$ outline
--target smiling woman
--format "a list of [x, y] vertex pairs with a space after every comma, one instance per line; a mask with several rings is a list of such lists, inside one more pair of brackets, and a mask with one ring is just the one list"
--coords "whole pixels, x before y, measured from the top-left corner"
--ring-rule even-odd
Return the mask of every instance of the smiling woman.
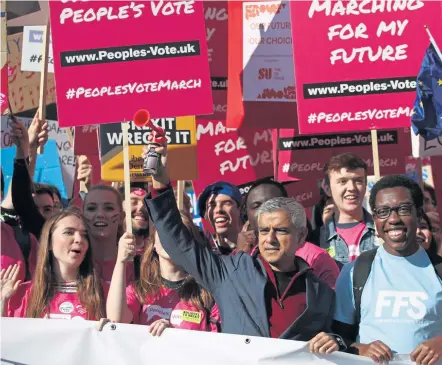
[[50, 218], [44, 225], [40, 241], [36, 271], [33, 281], [24, 283], [18, 286], [14, 277], [14, 269], [1, 275], [2, 284], [8, 281], [13, 289], [6, 293], [2, 288], [1, 306], [3, 316], [6, 312], [8, 317], [48, 318], [67, 319], [79, 319], [97, 320], [104, 317], [105, 310], [103, 289], [100, 281], [94, 269], [92, 254], [84, 220], [81, 216], [74, 212], [66, 211]]
[[[90, 239], [91, 245], [96, 253], [95, 260], [101, 278], [107, 282], [110, 282], [116, 261], [118, 248], [118, 241], [123, 232], [123, 225], [124, 215], [121, 197], [117, 190], [109, 186], [103, 185], [97, 185], [90, 189], [83, 204], [83, 214], [87, 224], [87, 228]], [[134, 270], [133, 263], [127, 265], [127, 282], [134, 280]]]

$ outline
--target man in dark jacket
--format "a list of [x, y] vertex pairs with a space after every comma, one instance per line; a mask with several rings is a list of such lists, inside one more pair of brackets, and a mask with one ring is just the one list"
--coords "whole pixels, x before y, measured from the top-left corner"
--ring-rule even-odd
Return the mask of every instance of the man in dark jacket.
[[155, 225], [163, 246], [173, 261], [184, 269], [209, 291], [213, 294], [220, 310], [222, 322], [222, 329], [225, 333], [308, 341], [312, 352], [330, 353], [339, 349], [346, 349], [340, 337], [329, 334], [333, 313], [334, 292], [329, 286], [315, 277], [306, 262], [295, 256], [296, 247], [304, 241], [307, 233], [305, 211], [295, 200], [287, 198], [276, 198], [264, 203], [258, 212], [259, 252], [253, 257], [242, 252], [232, 256], [217, 256], [211, 250], [196, 243], [182, 221], [177, 206], [167, 171], [167, 155], [165, 147], [160, 147], [156, 149], [162, 156], [162, 163], [157, 175], [153, 177], [152, 199], [145, 200], [151, 218]]

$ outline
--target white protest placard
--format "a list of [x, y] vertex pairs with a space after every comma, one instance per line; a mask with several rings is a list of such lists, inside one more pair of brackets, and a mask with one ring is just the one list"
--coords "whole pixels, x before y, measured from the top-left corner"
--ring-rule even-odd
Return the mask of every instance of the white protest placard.
[[[58, 121], [48, 120], [49, 128], [49, 139], [55, 140], [59, 155], [62, 169], [63, 179], [65, 185], [68, 198], [72, 198], [73, 188], [75, 177], [76, 159], [68, 137], [64, 128], [58, 128]], [[11, 134], [10, 119], [6, 116], [1, 116], [1, 148], [11, 147], [13, 144]], [[24, 118], [18, 117], [17, 119], [21, 122], [28, 128], [33, 119], [29, 118]]]
[[275, 98], [282, 102], [296, 102], [295, 98], [283, 97], [291, 89], [294, 95], [295, 83], [291, 27], [289, 1], [272, 1], [252, 2], [244, 1], [243, 6], [243, 90], [243, 101], [261, 101], [274, 102]]
[[411, 132], [412, 146], [412, 153], [413, 157], [425, 157], [438, 156], [442, 156], [442, 137], [437, 138], [429, 141], [427, 141], [422, 137], [420, 135], [416, 136], [413, 132]]
[[[25, 26], [23, 34], [23, 45], [22, 52], [21, 69], [22, 71], [41, 72], [41, 64], [43, 57], [43, 52], [44, 26]], [[48, 65], [48, 73], [54, 73], [52, 42], [52, 38], [51, 37], [49, 48]]]

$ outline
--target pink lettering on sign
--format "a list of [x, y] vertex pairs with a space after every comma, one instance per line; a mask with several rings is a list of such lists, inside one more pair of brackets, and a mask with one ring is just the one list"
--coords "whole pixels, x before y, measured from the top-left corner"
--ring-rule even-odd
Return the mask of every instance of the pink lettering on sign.
[[[153, 118], [212, 114], [213, 108], [203, 5], [201, 1], [187, 0], [175, 1], [119, 2], [107, 0], [91, 2], [50, 1], [50, 10], [57, 98], [58, 120], [61, 127], [119, 122], [131, 119], [138, 109], [148, 109]], [[82, 117], [78, 117], [78, 110], [82, 110]]]
[[[322, 179], [324, 166], [332, 156], [340, 153], [349, 152], [355, 153], [363, 158], [368, 166], [368, 175], [374, 175], [372, 157], [371, 132], [360, 132], [322, 135], [307, 135], [295, 136], [295, 130], [280, 130], [278, 145], [279, 149], [278, 153], [279, 165], [277, 176], [279, 181], [290, 181], [296, 179], [308, 180], [314, 184], [318, 179]], [[387, 130], [378, 132], [378, 139], [381, 174], [404, 174], [404, 167], [405, 157], [411, 154], [410, 130], [402, 128], [398, 130]], [[273, 139], [276, 140], [276, 132]]]
[[2, 115], [8, 107], [8, 66], [6, 63], [1, 69], [1, 82], [0, 103], [0, 111]]
[[440, 1], [407, 0], [373, 1], [310, 0], [310, 1], [290, 1], [295, 71], [297, 93], [299, 134], [310, 134], [408, 127], [416, 92], [416, 78], [426, 50], [430, 43], [424, 25], [428, 26], [439, 44], [442, 40], [440, 25], [442, 21], [442, 10]]
[[215, 120], [197, 120], [197, 139], [198, 157], [199, 179], [193, 182], [195, 191], [198, 195], [208, 185], [220, 180], [228, 181], [236, 185], [241, 185], [273, 175], [272, 129], [230, 129], [226, 127], [225, 121]]
[[288, 196], [296, 199], [298, 203], [300, 203], [305, 208], [311, 207], [319, 202], [320, 196], [320, 192], [318, 184], [309, 179], [305, 179], [285, 185], [288, 195]]

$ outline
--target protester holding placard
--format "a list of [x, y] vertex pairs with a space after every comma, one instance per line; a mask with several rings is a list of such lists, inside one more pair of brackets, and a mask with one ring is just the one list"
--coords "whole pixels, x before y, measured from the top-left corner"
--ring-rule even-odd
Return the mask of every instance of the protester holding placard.
[[163, 246], [174, 262], [180, 266], [213, 294], [221, 313], [223, 332], [229, 333], [308, 341], [312, 352], [330, 353], [339, 349], [338, 342], [343, 344], [338, 337], [328, 334], [334, 297], [332, 289], [314, 276], [304, 261], [295, 257], [296, 248], [307, 236], [305, 211], [294, 199], [282, 198], [271, 199], [260, 207], [258, 219], [259, 225], [259, 253], [253, 257], [242, 252], [236, 255], [224, 256], [215, 255], [209, 248], [198, 245], [182, 221], [175, 200], [167, 171], [167, 150], [162, 146], [155, 150], [163, 156], [161, 166], [153, 181], [152, 199], [145, 199], [151, 219], [154, 223]]
[[[120, 239], [118, 257], [111, 283], [107, 304], [108, 319], [118, 322], [149, 325], [149, 332], [155, 336], [160, 336], [166, 327], [170, 327], [191, 330], [209, 331], [218, 332], [220, 316], [216, 305], [212, 296], [181, 268], [174, 263], [163, 248], [157, 232], [153, 228], [141, 265], [140, 279], [126, 287], [125, 269], [126, 265], [136, 253], [135, 236], [127, 233]], [[182, 212], [181, 219], [189, 231], [196, 245], [206, 245], [191, 218]]]
[[[96, 185], [89, 190], [83, 203], [83, 214], [87, 224], [88, 233], [91, 245], [96, 253], [94, 258], [100, 277], [105, 281], [110, 283], [117, 258], [118, 246], [118, 241], [123, 232], [124, 211], [122, 205], [122, 198], [118, 191], [109, 186], [101, 185]], [[133, 263], [127, 265], [127, 283], [131, 282], [134, 278], [134, 270]]]
[[394, 354], [409, 354], [412, 361], [424, 365], [433, 364], [439, 359], [442, 352], [442, 257], [420, 247], [416, 236], [423, 205], [423, 195], [419, 185], [407, 177], [398, 175], [390, 175], [379, 180], [371, 190], [370, 207], [374, 213], [374, 219], [379, 236], [385, 241], [384, 245], [376, 249], [363, 253], [355, 262], [345, 266], [338, 279], [336, 287], [335, 331], [345, 337], [352, 350], [359, 355], [371, 357], [375, 362], [391, 361]]
[[[147, 184], [141, 183], [131, 183], [130, 193], [131, 207], [131, 211], [129, 212], [125, 211], [125, 214], [131, 216], [132, 224], [132, 232], [136, 241], [136, 254], [133, 261], [135, 279], [139, 279], [141, 259], [145, 250], [147, 243], [147, 239], [149, 235], [149, 216], [144, 204], [144, 198], [148, 193], [148, 189]], [[124, 200], [124, 186], [119, 188], [119, 192], [122, 198], [124, 210], [126, 207]]]
[[18, 285], [18, 265], [1, 272], [1, 315], [11, 317], [45, 318], [56, 319], [80, 319], [97, 320], [105, 317], [105, 296], [102, 284], [94, 268], [92, 250], [86, 229], [86, 223], [81, 215], [71, 212], [63, 212], [49, 219], [43, 228], [41, 237], [35, 276], [34, 280]]
[[350, 153], [342, 153], [331, 158], [325, 169], [325, 186], [331, 193], [335, 206], [333, 217], [327, 224], [321, 227], [320, 238], [320, 247], [328, 251], [331, 257], [343, 264], [354, 261], [362, 252], [375, 248], [375, 231], [373, 221], [370, 214], [363, 208], [362, 204], [364, 199], [367, 183], [367, 164], [357, 155]]
[[[1, 268], [6, 270], [9, 266], [17, 264], [18, 266], [17, 276], [20, 281], [29, 280], [33, 277], [36, 265], [38, 241], [35, 237], [39, 237], [44, 220], [40, 214], [34, 202], [31, 192], [31, 188], [30, 171], [28, 171], [28, 164], [30, 148], [29, 135], [24, 125], [16, 120], [13, 119], [11, 133], [17, 146], [16, 153], [16, 158], [14, 162], [14, 173], [11, 185], [8, 191], [6, 199], [2, 202], [1, 211], [2, 209], [1, 234], [2, 243], [1, 262]], [[44, 128], [40, 133], [36, 133], [36, 129], [31, 129], [32, 135], [31, 141], [36, 154], [36, 147], [39, 143], [44, 143], [47, 139], [47, 128]], [[17, 189], [20, 196], [17, 200]]]
[[[54, 203], [51, 191], [33, 191], [33, 186], [32, 178], [34, 173], [36, 162], [37, 148], [45, 143], [48, 138], [48, 128], [47, 123], [42, 124], [36, 115], [28, 130], [21, 122], [14, 118], [11, 124], [11, 133], [17, 146], [16, 153], [16, 158], [14, 162], [14, 170], [10, 189], [14, 208], [18, 216], [24, 229], [33, 234], [38, 238], [46, 219], [52, 215]], [[41, 124], [42, 130], [39, 130]]]
[[[142, 254], [144, 252], [146, 240], [149, 234], [149, 216], [147, 211], [144, 205], [144, 197], [148, 195], [148, 190], [147, 186], [143, 183], [131, 183], [131, 192], [130, 196], [131, 202], [131, 211], [124, 213], [131, 215], [132, 221], [132, 225], [133, 233], [136, 238], [136, 249], [138, 254]], [[124, 205], [124, 187], [119, 188], [119, 192], [123, 200], [123, 207]]]

